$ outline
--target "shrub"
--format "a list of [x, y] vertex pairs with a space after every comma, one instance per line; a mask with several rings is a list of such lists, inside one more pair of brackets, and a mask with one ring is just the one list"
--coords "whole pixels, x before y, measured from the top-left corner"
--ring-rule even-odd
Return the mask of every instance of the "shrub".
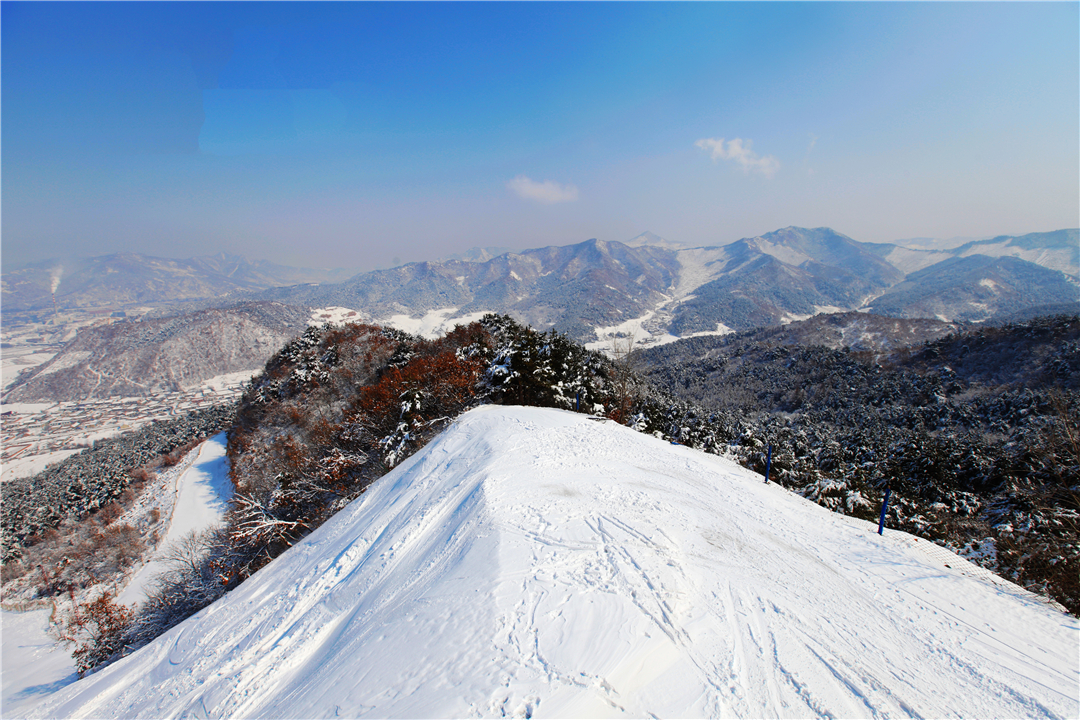
[[111, 594], [106, 592], [94, 600], [76, 604], [67, 612], [60, 612], [58, 618], [54, 616], [52, 628], [60, 641], [76, 646], [72, 654], [80, 677], [124, 650], [124, 637], [133, 617], [133, 612], [125, 606], [115, 602]]
[[221, 532], [217, 528], [197, 533], [191, 533], [169, 547], [164, 557], [167, 569], [154, 579], [148, 589], [148, 598], [128, 624], [124, 632], [121, 644], [126, 652], [140, 647], [222, 596], [226, 589], [226, 584], [219, 572], [220, 554], [224, 546]]

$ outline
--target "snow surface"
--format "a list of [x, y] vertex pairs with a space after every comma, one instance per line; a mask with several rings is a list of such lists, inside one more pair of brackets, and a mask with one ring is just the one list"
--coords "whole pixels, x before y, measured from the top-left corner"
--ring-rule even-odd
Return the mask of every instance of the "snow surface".
[[0, 611], [0, 629], [2, 633], [2, 694], [0, 698], [0, 717], [8, 719], [25, 716], [28, 710], [59, 689], [74, 682], [77, 676], [74, 662], [68, 650], [57, 644], [47, 633], [51, 608], [24, 612]]
[[341, 324], [351, 322], [362, 322], [380, 326], [389, 326], [405, 332], [429, 339], [436, 339], [451, 331], [458, 325], [467, 325], [480, 319], [491, 311], [480, 311], [457, 316], [458, 308], [448, 307], [427, 311], [423, 316], [415, 317], [405, 314], [398, 314], [379, 319], [362, 312], [342, 307], [326, 307], [313, 310], [309, 325], [321, 325], [327, 323]]
[[49, 465], [59, 462], [72, 455], [81, 452], [83, 448], [69, 448], [40, 454], [24, 456], [4, 461], [0, 470], [0, 482], [32, 476], [46, 469]]
[[598, 716], [883, 717], [1077, 717], [1078, 622], [1009, 583], [969, 572], [973, 566], [955, 555], [898, 531], [879, 536], [869, 523], [833, 514], [722, 458], [675, 446], [609, 422], [555, 410], [488, 406], [466, 413], [432, 443], [373, 485], [362, 497], [227, 596], [123, 661], [63, 689], [34, 711], [41, 717], [335, 717]]

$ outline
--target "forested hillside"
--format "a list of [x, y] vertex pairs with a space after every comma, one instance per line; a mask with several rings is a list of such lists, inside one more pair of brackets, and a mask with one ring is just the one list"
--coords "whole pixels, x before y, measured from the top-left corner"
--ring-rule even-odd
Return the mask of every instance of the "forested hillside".
[[951, 546], [977, 562], [1025, 586], [1055, 598], [1075, 613], [1080, 611], [1080, 347], [1080, 318], [1060, 316], [1001, 326], [976, 329], [887, 353], [784, 345], [782, 329], [687, 340], [637, 355], [635, 367], [644, 377], [686, 401], [700, 404], [710, 411], [741, 418], [746, 434], [760, 440], [759, 452], [743, 456], [764, 471], [767, 446], [772, 446], [772, 479], [834, 510], [875, 520], [886, 486], [893, 490], [887, 524]]
[[[723, 455], [764, 474], [771, 445], [771, 479], [835, 511], [875, 520], [885, 488], [894, 491], [886, 525], [951, 545], [974, 560], [1079, 612], [1077, 501], [1078, 320], [1065, 317], [947, 337], [888, 355], [780, 345], [750, 334], [686, 341], [635, 356], [617, 352], [615, 360], [586, 349], [556, 331], [538, 332], [503, 316], [490, 315], [434, 341], [390, 329], [360, 324], [312, 327], [276, 354], [246, 390], [229, 433], [228, 451], [235, 494], [224, 527], [189, 543], [185, 562], [160, 581], [147, 603], [131, 618], [104, 606], [94, 611], [123, 619], [84, 649], [84, 670], [130, 652], [217, 599], [321, 525], [470, 408], [489, 403], [555, 407], [582, 412], [706, 452]], [[977, 361], [976, 350], [999, 360]]]
[[127, 320], [84, 329], [53, 358], [17, 379], [4, 394], [4, 402], [46, 402], [77, 401], [114, 397], [147, 397], [194, 387], [215, 376], [245, 371], [252, 372], [261, 367], [269, 356], [304, 328], [310, 316], [308, 309], [274, 303], [240, 303], [224, 309], [211, 309], [167, 318]]

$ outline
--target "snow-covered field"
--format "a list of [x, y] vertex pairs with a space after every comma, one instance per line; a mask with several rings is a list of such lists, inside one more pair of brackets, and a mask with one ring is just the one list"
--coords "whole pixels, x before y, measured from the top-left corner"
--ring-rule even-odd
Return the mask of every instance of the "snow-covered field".
[[50, 465], [59, 462], [76, 453], [80, 452], [83, 448], [68, 448], [50, 452], [16, 458], [4, 462], [0, 471], [0, 482], [12, 479], [31, 476], [43, 471]]
[[56, 355], [56, 351], [52, 349], [44, 351], [34, 347], [13, 347], [4, 349], [0, 355], [0, 390], [6, 390], [18, 377], [23, 370], [30, 369], [50, 360]]
[[420, 317], [414, 317], [407, 314], [399, 314], [381, 318], [375, 318], [360, 312], [341, 307], [326, 307], [313, 310], [309, 325], [319, 325], [327, 323], [338, 324], [352, 322], [359, 322], [392, 327], [402, 331], [429, 339], [435, 339], [444, 335], [458, 325], [467, 325], [483, 317], [488, 311], [473, 312], [462, 316], [454, 317], [459, 309], [452, 307], [430, 310]]
[[34, 711], [38, 717], [465, 717], [470, 716], [853, 717], [1077, 717], [1078, 622], [1009, 583], [980, 574], [961, 558], [896, 531], [877, 536], [873, 525], [828, 512], [727, 461], [566, 411], [488, 406], [465, 414], [434, 442], [373, 485], [365, 495], [235, 591], [128, 658], [60, 691]]

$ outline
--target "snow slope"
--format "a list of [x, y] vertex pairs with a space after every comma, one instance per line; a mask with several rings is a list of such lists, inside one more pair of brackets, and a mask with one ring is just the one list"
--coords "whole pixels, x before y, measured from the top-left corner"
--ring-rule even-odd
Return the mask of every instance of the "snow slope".
[[897, 531], [878, 536], [870, 524], [828, 512], [723, 459], [668, 444], [617, 425], [562, 411], [488, 406], [465, 414], [435, 441], [372, 486], [365, 495], [235, 591], [135, 654], [59, 692], [35, 711], [42, 717], [325, 717], [606, 716], [1077, 717], [1078, 622], [1005, 581], [987, 579], [958, 557]]
[[20, 612], [0, 610], [0, 655], [2, 687], [0, 694], [0, 717], [8, 719], [26, 716], [29, 710], [53, 692], [76, 681], [76, 667], [69, 650], [58, 644], [48, 633], [51, 608]]

